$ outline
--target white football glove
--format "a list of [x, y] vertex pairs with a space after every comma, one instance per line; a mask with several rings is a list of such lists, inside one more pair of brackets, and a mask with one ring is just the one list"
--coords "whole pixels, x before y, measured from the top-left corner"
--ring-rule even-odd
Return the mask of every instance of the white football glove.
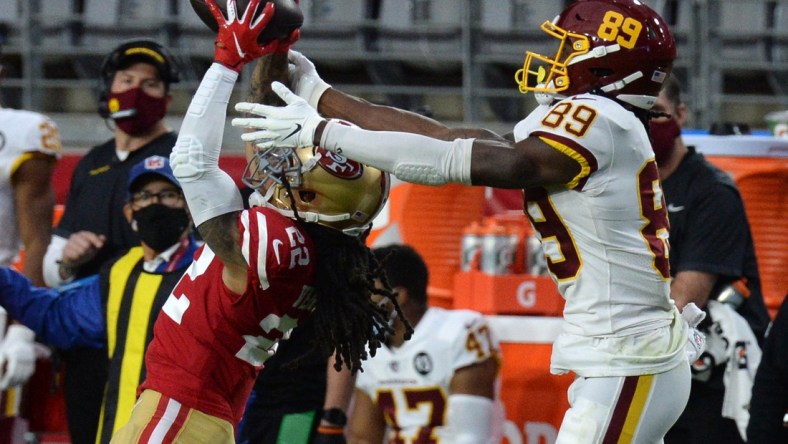
[[682, 318], [688, 323], [688, 342], [685, 347], [685, 350], [689, 363], [692, 364], [701, 356], [705, 348], [706, 340], [705, 335], [696, 328], [702, 320], [706, 317], [706, 313], [704, 312], [693, 303], [686, 304], [681, 313]]
[[5, 390], [11, 387], [20, 385], [26, 382], [35, 370], [36, 354], [34, 339], [36, 334], [31, 330], [23, 325], [15, 324], [9, 327], [5, 337], [0, 345], [0, 390]]
[[313, 108], [318, 109], [319, 100], [325, 91], [332, 87], [319, 76], [313, 63], [299, 52], [290, 49], [288, 56], [289, 64], [288, 66], [289, 70], [288, 74], [290, 82], [293, 88], [293, 92], [300, 97], [306, 100]]
[[274, 106], [243, 102], [238, 103], [235, 107], [236, 111], [249, 113], [262, 116], [258, 118], [233, 118], [232, 126], [256, 130], [260, 130], [241, 134], [242, 141], [251, 142], [259, 148], [264, 149], [275, 147], [282, 148], [295, 148], [313, 146], [314, 135], [318, 124], [324, 120], [305, 100], [295, 94], [280, 82], [272, 82], [272, 89], [286, 104], [286, 106]]

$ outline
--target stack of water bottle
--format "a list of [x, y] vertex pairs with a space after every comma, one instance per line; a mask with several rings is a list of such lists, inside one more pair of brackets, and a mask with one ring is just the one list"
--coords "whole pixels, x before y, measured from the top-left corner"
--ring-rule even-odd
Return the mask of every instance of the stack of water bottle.
[[486, 218], [480, 222], [475, 222], [465, 228], [461, 242], [461, 271], [469, 271], [476, 270], [493, 275], [524, 273], [534, 275], [542, 275], [547, 273], [546, 263], [541, 248], [541, 243], [538, 237], [534, 235], [530, 226], [521, 212], [499, 214]]

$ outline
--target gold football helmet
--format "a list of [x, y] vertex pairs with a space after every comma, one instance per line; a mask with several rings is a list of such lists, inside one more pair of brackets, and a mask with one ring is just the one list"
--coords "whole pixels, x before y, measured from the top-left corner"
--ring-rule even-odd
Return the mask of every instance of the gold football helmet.
[[[316, 223], [355, 235], [367, 228], [383, 207], [388, 198], [390, 183], [389, 174], [377, 169], [351, 160], [339, 154], [333, 153], [318, 147], [274, 148], [257, 151], [248, 164], [243, 177], [243, 182], [257, 191], [250, 197], [250, 205], [270, 207], [291, 218], [296, 218], [296, 212], [302, 220]], [[291, 195], [296, 202], [293, 206]], [[293, 193], [288, 192], [288, 186]]]

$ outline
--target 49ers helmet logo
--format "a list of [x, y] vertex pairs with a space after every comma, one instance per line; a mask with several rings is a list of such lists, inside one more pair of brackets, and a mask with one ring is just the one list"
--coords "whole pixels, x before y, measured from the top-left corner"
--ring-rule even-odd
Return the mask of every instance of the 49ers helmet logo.
[[349, 159], [339, 154], [327, 151], [317, 146], [316, 152], [319, 156], [318, 164], [326, 171], [332, 175], [339, 178], [349, 180], [360, 178], [363, 173], [363, 165], [355, 161]]

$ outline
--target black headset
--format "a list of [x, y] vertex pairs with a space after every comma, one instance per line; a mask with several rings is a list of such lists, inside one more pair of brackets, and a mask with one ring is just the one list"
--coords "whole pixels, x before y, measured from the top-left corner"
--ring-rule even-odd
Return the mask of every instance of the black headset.
[[[134, 39], [121, 44], [106, 56], [102, 63], [98, 88], [98, 114], [104, 118], [109, 118], [108, 97], [115, 74], [127, 57], [141, 57], [144, 62], [146, 58], [151, 61], [159, 55], [163, 61], [163, 65], [156, 65], [168, 90], [171, 83], [176, 83], [180, 81], [180, 71], [175, 58], [169, 50], [158, 42], [148, 39]], [[138, 48], [143, 51], [134, 51], [129, 55], [129, 51]], [[154, 54], [145, 56], [145, 52]]]

